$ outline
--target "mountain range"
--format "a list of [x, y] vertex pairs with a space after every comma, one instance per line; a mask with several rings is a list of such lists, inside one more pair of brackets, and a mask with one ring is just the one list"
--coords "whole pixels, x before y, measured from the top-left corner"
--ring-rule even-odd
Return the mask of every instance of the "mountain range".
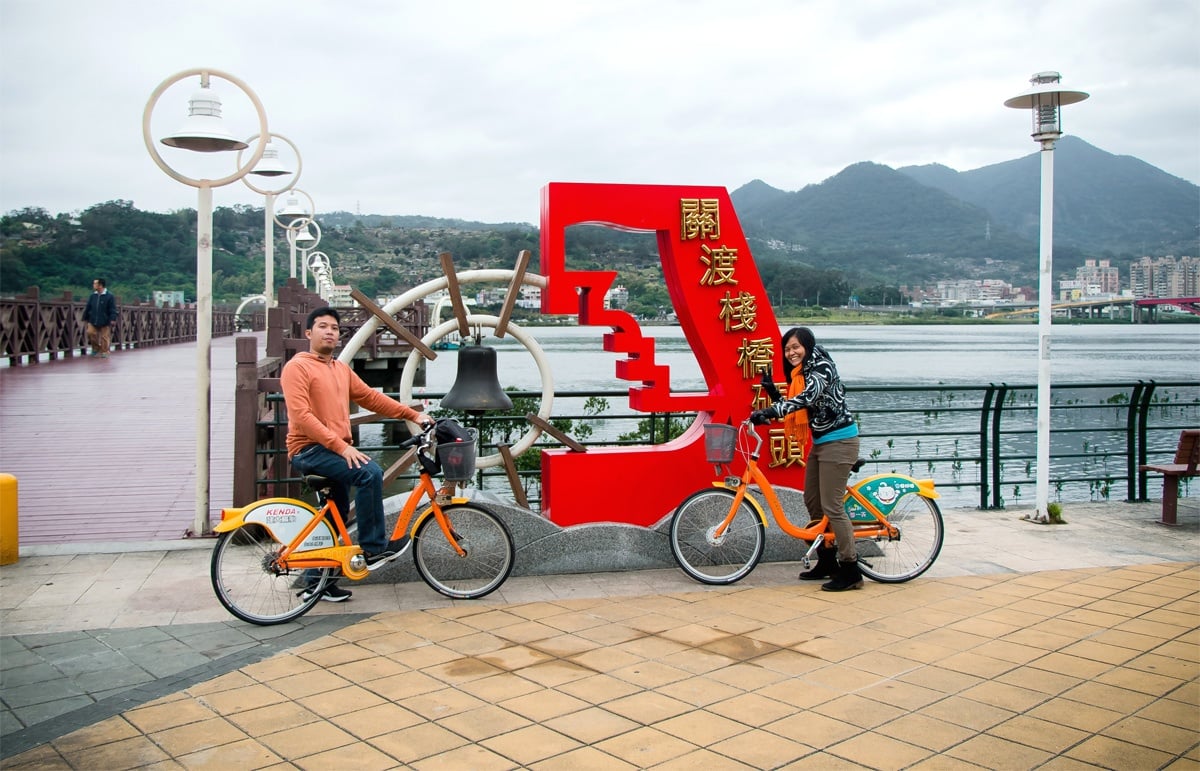
[[[1029, 285], [1036, 278], [1040, 213], [1040, 151], [1028, 156], [964, 172], [936, 164], [895, 169], [871, 162], [855, 163], [829, 179], [793, 192], [782, 191], [755, 179], [730, 195], [754, 253], [770, 260], [843, 270], [853, 276], [910, 284], [938, 278], [994, 277]], [[1121, 269], [1143, 255], [1199, 255], [1200, 247], [1200, 187], [1132, 157], [1111, 154], [1070, 135], [1057, 142], [1054, 158], [1054, 250], [1056, 273], [1079, 264], [1086, 258], [1109, 259]]]

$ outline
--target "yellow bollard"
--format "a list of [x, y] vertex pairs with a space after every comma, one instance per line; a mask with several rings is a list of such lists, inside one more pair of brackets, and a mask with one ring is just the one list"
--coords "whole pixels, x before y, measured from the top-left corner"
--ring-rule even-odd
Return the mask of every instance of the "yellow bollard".
[[18, 562], [18, 502], [17, 481], [16, 477], [9, 474], [0, 473], [0, 566]]

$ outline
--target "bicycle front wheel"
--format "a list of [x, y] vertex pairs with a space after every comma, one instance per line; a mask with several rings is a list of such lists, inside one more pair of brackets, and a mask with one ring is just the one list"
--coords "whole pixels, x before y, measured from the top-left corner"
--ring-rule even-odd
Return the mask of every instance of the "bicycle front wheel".
[[936, 560], [943, 542], [944, 532], [942, 516], [935, 501], [913, 492], [901, 497], [887, 517], [888, 521], [899, 529], [899, 538], [874, 537], [855, 540], [861, 572], [873, 580], [884, 583], [898, 583], [907, 581], [924, 573]]
[[460, 555], [444, 535], [435, 515], [428, 515], [417, 528], [414, 538], [414, 559], [418, 573], [431, 588], [448, 597], [459, 599], [473, 599], [483, 597], [498, 588], [506, 579], [513, 568], [515, 551], [509, 530], [502, 520], [490, 511], [473, 505], [451, 505], [442, 509], [456, 540], [466, 554]]
[[694, 493], [678, 507], [671, 520], [669, 538], [673, 557], [683, 571], [699, 582], [715, 585], [732, 584], [750, 573], [761, 558], [765, 544], [765, 531], [762, 521], [751, 505], [745, 499], [739, 504], [730, 524], [719, 537], [714, 533], [732, 510], [735, 494], [727, 489], [714, 488]]
[[275, 560], [282, 546], [265, 528], [251, 523], [220, 535], [215, 545], [211, 561], [211, 579], [213, 588], [220, 603], [237, 618], [250, 623], [264, 626], [283, 623], [302, 616], [320, 600], [320, 591], [333, 574], [333, 568], [316, 569], [311, 582], [319, 589], [307, 599], [302, 598], [308, 577], [300, 575], [302, 571], [278, 571]]

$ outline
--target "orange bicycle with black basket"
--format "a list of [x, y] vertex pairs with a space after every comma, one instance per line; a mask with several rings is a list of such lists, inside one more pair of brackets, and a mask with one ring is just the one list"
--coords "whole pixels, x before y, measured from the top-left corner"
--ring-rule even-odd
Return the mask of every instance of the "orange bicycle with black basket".
[[[219, 535], [211, 560], [211, 581], [218, 600], [231, 613], [244, 621], [261, 625], [279, 624], [302, 616], [319, 601], [325, 585], [339, 575], [358, 581], [370, 575], [360, 547], [354, 543], [341, 513], [329, 494], [332, 480], [310, 474], [304, 481], [319, 495], [319, 508], [292, 498], [267, 498], [240, 508], [222, 510], [222, 521], [213, 528]], [[400, 443], [401, 449], [409, 448], [419, 463], [420, 476], [403, 505], [390, 538], [411, 537], [414, 562], [419, 575], [435, 591], [457, 600], [483, 597], [503, 584], [513, 568], [515, 551], [510, 531], [498, 515], [468, 498], [453, 497], [449, 503], [439, 503], [433, 477], [440, 472], [448, 482], [470, 480], [475, 468], [475, 440], [434, 444], [435, 424], [430, 423], [418, 434]], [[298, 591], [306, 584], [311, 590]]]
[[[675, 511], [670, 524], [669, 539], [673, 557], [686, 574], [705, 584], [731, 584], [750, 574], [763, 555], [768, 520], [761, 503], [748, 493], [751, 483], [757, 485], [775, 521], [784, 533], [811, 544], [801, 559], [805, 570], [813, 565], [820, 545], [833, 546], [834, 536], [826, 516], [798, 528], [786, 517], [774, 488], [757, 465], [763, 439], [748, 420], [737, 426], [714, 424], [705, 425], [706, 459], [720, 469], [733, 462], [735, 450], [747, 460], [742, 476], [728, 475], [686, 498]], [[924, 573], [936, 560], [943, 542], [943, 520], [935, 499], [939, 496], [931, 479], [919, 480], [901, 474], [888, 473], [871, 476], [847, 488], [844, 507], [854, 527], [860, 569], [865, 576], [883, 583], [905, 582]], [[852, 469], [857, 472], [866, 461], [860, 459]]]

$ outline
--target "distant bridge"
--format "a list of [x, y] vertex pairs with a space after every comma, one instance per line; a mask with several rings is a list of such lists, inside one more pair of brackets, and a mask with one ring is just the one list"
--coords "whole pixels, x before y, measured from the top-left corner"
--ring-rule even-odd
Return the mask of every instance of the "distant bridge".
[[[1064, 310], [1069, 314], [1078, 310], [1096, 311], [1117, 306], [1133, 306], [1133, 322], [1152, 321], [1156, 321], [1157, 311], [1160, 306], [1174, 306], [1193, 315], [1200, 315], [1200, 297], [1160, 298], [1138, 298], [1122, 297], [1121, 298], [1082, 300], [1057, 303], [1052, 304], [1052, 311]], [[1031, 306], [1001, 311], [994, 311], [984, 317], [989, 319], [1000, 318], [1009, 318], [1036, 315], [1038, 311], [1036, 304]]]

